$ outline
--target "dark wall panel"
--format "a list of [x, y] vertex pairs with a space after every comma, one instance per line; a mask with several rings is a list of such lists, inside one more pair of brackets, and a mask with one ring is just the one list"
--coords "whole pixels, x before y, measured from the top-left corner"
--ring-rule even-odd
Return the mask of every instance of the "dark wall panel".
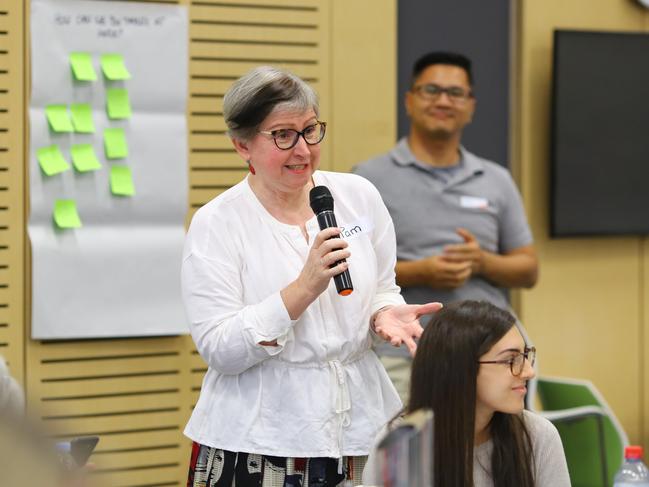
[[409, 124], [403, 106], [403, 95], [409, 89], [411, 68], [415, 60], [423, 54], [433, 50], [450, 50], [463, 53], [473, 60], [474, 78], [477, 106], [474, 122], [465, 129], [463, 143], [470, 151], [508, 166], [508, 103], [510, 88], [509, 78], [510, 0], [398, 0], [398, 70], [399, 136], [407, 135]]

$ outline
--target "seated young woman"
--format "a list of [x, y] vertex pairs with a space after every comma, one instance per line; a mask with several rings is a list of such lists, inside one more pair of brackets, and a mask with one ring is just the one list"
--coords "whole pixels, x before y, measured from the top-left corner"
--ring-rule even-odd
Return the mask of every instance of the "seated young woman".
[[[404, 412], [409, 413], [424, 407], [434, 410], [434, 486], [443, 487], [570, 487], [570, 481], [562, 444], [556, 428], [545, 418], [524, 409], [526, 382], [535, 376], [533, 366], [536, 350], [526, 346], [511, 314], [487, 302], [463, 301], [449, 305], [435, 314], [423, 333], [413, 362], [409, 405]], [[364, 485], [380, 484], [376, 477], [376, 456], [372, 453], [364, 472]], [[394, 427], [400, 421], [397, 417], [387, 428]]]

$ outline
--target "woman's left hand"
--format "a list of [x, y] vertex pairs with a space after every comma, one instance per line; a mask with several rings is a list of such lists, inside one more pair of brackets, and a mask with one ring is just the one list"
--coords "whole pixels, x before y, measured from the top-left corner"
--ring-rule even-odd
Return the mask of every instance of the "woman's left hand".
[[423, 315], [435, 312], [442, 308], [443, 304], [436, 302], [419, 305], [408, 305], [406, 304], [388, 308], [379, 312], [376, 316], [374, 322], [374, 330], [380, 337], [397, 347], [404, 343], [408, 348], [412, 356], [414, 356], [417, 346], [414, 340], [419, 338], [424, 331], [418, 319]]

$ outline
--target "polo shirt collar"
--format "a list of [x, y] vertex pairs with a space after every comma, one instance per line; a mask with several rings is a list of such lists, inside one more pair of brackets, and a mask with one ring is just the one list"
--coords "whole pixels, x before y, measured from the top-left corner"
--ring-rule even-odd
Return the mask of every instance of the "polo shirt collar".
[[391, 154], [393, 161], [399, 165], [403, 166], [417, 164], [422, 164], [417, 161], [410, 148], [406, 137], [402, 137], [399, 141], [396, 146], [392, 149]]
[[465, 149], [463, 146], [460, 146], [460, 151], [462, 159], [464, 163], [465, 172], [467, 176], [474, 175], [478, 175], [483, 173], [485, 168], [484, 160], [482, 160], [474, 154]]
[[[475, 155], [467, 150], [462, 146], [460, 146], [461, 159], [463, 164], [461, 169], [452, 179], [449, 183], [454, 184], [461, 182], [473, 176], [484, 173], [484, 162]], [[425, 163], [417, 160], [411, 150], [408, 143], [407, 137], [402, 137], [391, 152], [392, 161], [401, 166], [413, 165], [425, 168], [429, 165]]]

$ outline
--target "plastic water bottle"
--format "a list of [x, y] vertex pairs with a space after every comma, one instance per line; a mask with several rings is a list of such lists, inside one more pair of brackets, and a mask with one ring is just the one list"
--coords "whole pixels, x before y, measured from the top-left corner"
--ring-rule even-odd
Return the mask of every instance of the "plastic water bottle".
[[649, 470], [642, 460], [643, 454], [643, 450], [642, 446], [629, 446], [625, 448], [625, 460], [624, 462], [614, 477], [614, 483], [613, 487], [649, 487]]

